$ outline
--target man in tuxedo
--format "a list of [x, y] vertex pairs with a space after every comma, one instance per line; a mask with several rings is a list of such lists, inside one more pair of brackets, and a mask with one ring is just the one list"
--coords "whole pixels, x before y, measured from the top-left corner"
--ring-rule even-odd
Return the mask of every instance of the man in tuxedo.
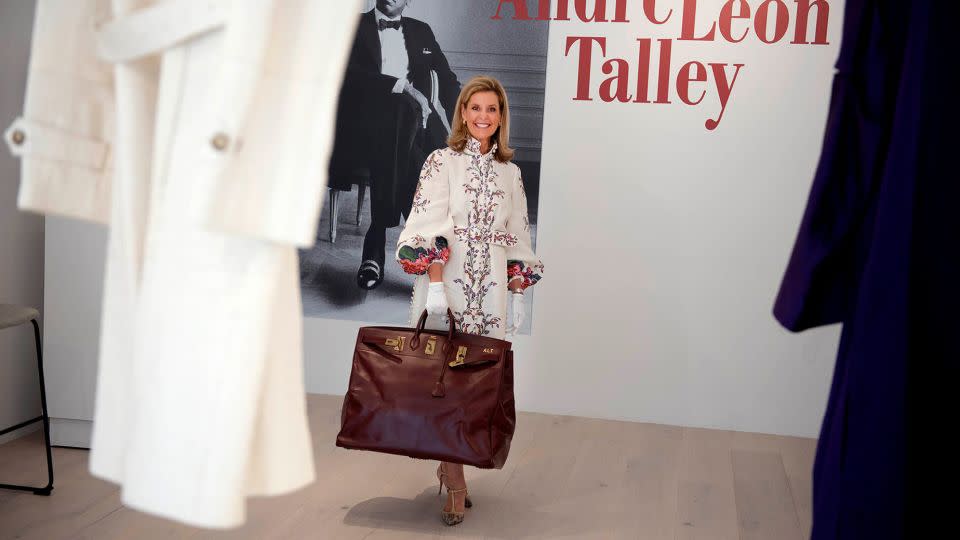
[[383, 281], [386, 229], [399, 225], [401, 214], [405, 217], [409, 214], [420, 170], [430, 152], [445, 145], [460, 85], [427, 23], [401, 15], [411, 0], [377, 0], [375, 9], [361, 15], [340, 97], [333, 158], [331, 162], [331, 187], [350, 188], [349, 177], [346, 185], [340, 185], [345, 179], [336, 173], [337, 164], [348, 163], [363, 165], [370, 171], [371, 203], [371, 223], [364, 240], [361, 264], [357, 274], [357, 286], [369, 290], [375, 288]]

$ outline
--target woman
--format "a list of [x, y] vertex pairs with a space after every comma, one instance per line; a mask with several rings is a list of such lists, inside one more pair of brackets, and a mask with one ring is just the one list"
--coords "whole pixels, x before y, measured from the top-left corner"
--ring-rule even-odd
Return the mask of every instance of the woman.
[[[398, 243], [397, 259], [406, 272], [419, 275], [414, 288], [411, 315], [414, 322], [425, 308], [431, 316], [431, 326], [445, 328], [438, 317], [451, 308], [459, 331], [501, 339], [516, 332], [524, 317], [523, 292], [540, 279], [544, 267], [532, 250], [526, 198], [519, 168], [510, 161], [514, 151], [508, 147], [509, 113], [506, 93], [500, 81], [483, 75], [470, 80], [461, 90], [456, 107], [448, 147], [431, 153], [422, 168], [410, 215]], [[463, 521], [465, 508], [470, 507], [462, 464], [441, 463], [437, 472], [441, 485], [447, 484], [448, 496], [441, 515], [446, 524], [454, 525]], [[506, 318], [509, 303], [512, 315]]]

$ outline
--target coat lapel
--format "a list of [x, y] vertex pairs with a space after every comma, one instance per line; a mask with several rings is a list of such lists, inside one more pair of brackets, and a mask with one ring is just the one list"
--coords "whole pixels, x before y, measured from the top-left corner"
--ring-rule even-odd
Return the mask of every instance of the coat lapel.
[[405, 41], [408, 59], [408, 68], [411, 75], [415, 72], [415, 66], [419, 66], [419, 60], [418, 48], [419, 44], [415, 32], [411, 31], [410, 27], [408, 23], [408, 19], [404, 17], [401, 20], [401, 26]]
[[363, 14], [358, 29], [358, 38], [368, 50], [375, 63], [378, 72], [382, 70], [382, 61], [381, 48], [374, 11], [372, 10]]

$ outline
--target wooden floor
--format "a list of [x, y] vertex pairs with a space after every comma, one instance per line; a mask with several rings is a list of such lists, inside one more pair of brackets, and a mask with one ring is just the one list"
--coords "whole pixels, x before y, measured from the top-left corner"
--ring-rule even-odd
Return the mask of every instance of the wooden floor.
[[[243, 538], [412, 539], [445, 537], [512, 539], [578, 538], [795, 540], [810, 537], [811, 469], [815, 440], [527, 413], [521, 413], [509, 460], [502, 471], [467, 470], [470, 492], [475, 504], [461, 525], [451, 528], [441, 524], [434, 464], [400, 457], [339, 449], [332, 444], [339, 423], [339, 397], [309, 396], [318, 481], [306, 489], [284, 497], [251, 500], [247, 525], [228, 532], [193, 529], [127, 509], [120, 504], [118, 488], [88, 475], [86, 450], [55, 449], [56, 488], [50, 498], [0, 490], [0, 538], [73, 539]], [[33, 434], [0, 447], [0, 483], [23, 483], [44, 478], [41, 439]]]

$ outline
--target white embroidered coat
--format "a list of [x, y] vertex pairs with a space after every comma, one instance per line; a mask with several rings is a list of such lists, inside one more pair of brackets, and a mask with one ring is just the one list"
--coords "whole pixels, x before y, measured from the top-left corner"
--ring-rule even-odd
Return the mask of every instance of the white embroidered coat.
[[[480, 154], [480, 142], [470, 137], [463, 153], [447, 148], [435, 151], [427, 158], [421, 173], [410, 216], [399, 238], [397, 259], [407, 272], [420, 275], [415, 284], [411, 309], [411, 325], [416, 322], [424, 308], [429, 280], [425, 268], [435, 261], [445, 261], [443, 276], [444, 289], [459, 331], [504, 339], [507, 325], [508, 280], [520, 279], [524, 288], [534, 285], [543, 274], [543, 266], [532, 250], [526, 197], [519, 167], [512, 163], [501, 163], [494, 159], [496, 144], [485, 154]], [[429, 326], [441, 327], [440, 321], [432, 317]]]
[[21, 209], [106, 223], [110, 226], [90, 467], [92, 474], [121, 484], [125, 505], [198, 526], [231, 527], [244, 523], [245, 495], [275, 495], [303, 487], [315, 477], [302, 382], [301, 319], [296, 248], [313, 243], [325, 181], [338, 91], [359, 10], [358, 1], [331, 3], [321, 0], [40, 0], [37, 6], [25, 112], [5, 133], [12, 152], [22, 157]]

